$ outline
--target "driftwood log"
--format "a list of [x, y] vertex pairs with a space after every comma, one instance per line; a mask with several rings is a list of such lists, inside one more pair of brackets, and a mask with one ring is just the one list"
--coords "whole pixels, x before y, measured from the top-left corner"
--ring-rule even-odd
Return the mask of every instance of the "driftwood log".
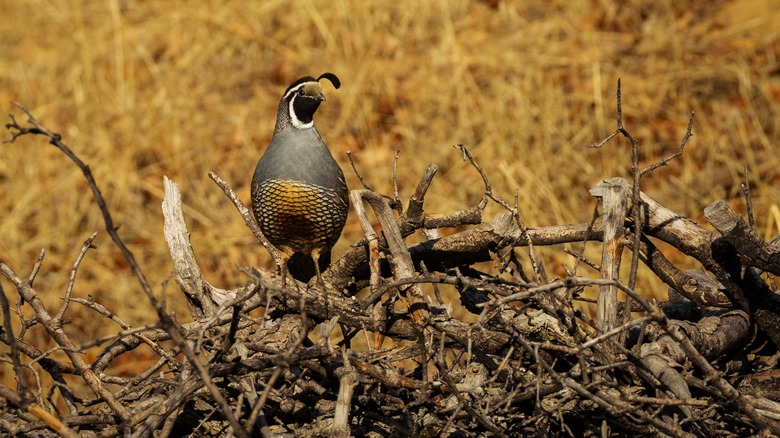
[[[640, 190], [640, 178], [680, 155], [691, 132], [690, 123], [678, 152], [646, 169], [637, 168], [638, 143], [623, 126], [618, 92], [618, 129], [597, 148], [619, 134], [631, 139], [634, 156], [634, 180], [608, 179], [597, 184], [590, 193], [602, 200], [604, 214], [590, 223], [526, 228], [516, 207], [494, 196], [488, 177], [463, 145], [459, 150], [483, 178], [486, 194], [477, 205], [447, 214], [426, 214], [425, 197], [438, 169], [430, 164], [405, 208], [397, 197], [390, 200], [368, 189], [352, 191], [351, 202], [366, 237], [309, 284], [281, 280], [277, 272], [249, 269], [251, 280], [238, 289], [223, 290], [204, 279], [191, 245], [177, 185], [165, 177], [164, 234], [174, 265], [176, 283], [186, 298], [194, 322], [181, 324], [166, 312], [116, 230], [101, 193], [87, 166], [55, 134], [39, 124], [25, 108], [27, 123], [8, 122], [12, 136], [43, 135], [82, 169], [104, 216], [107, 231], [127, 259], [158, 323], [134, 328], [96, 302], [70, 296], [75, 275], [95, 235], [86, 240], [72, 269], [71, 284], [57, 312], [44, 308], [34, 284], [44, 253], [35, 261], [26, 277], [2, 263], [0, 272], [15, 289], [16, 308], [0, 284], [3, 321], [0, 337], [16, 376], [16, 388], [0, 385], [0, 430], [4, 434], [31, 436], [398, 436], [645, 435], [692, 436], [780, 434], [780, 374], [775, 370], [780, 342], [780, 301], [770, 274], [780, 275], [780, 250], [762, 239], [721, 200], [704, 209], [715, 233], [670, 210]], [[591, 264], [600, 272], [589, 276], [573, 271], [565, 278], [549, 278], [533, 247], [561, 244], [604, 245], [599, 265], [577, 257], [577, 264]], [[85, 305], [122, 328], [114, 336], [79, 346], [72, 341], [63, 322], [71, 303]], [[159, 357], [147, 370], [131, 378], [112, 376], [112, 362], [144, 344]], [[650, 303], [635, 286], [636, 266], [641, 262], [669, 287], [669, 302]], [[277, 260], [275, 249], [265, 241], [251, 214], [222, 179], [212, 172], [211, 178], [228, 196], [251, 231]], [[664, 257], [655, 244], [660, 241], [699, 261], [702, 270], [681, 270]], [[596, 320], [574, 305], [585, 287], [599, 290]], [[30, 326], [40, 325], [58, 348], [46, 351], [24, 340]], [[481, 214], [489, 201], [501, 204], [507, 211], [486, 222]], [[632, 267], [629, 279], [619, 277], [624, 249], [630, 250]], [[74, 396], [73, 379], [81, 379], [93, 394], [87, 399]], [[429, 240], [409, 247], [404, 238], [422, 229]], [[473, 265], [492, 260], [500, 267], [492, 274], [481, 272]], [[463, 230], [442, 238], [433, 230], [456, 226]], [[83, 351], [101, 347], [93, 363], [85, 362]], [[517, 252], [526, 254], [534, 273], [527, 274]], [[469, 318], [453, 318], [453, 307], [461, 307]], [[455, 300], [443, 298], [443, 286], [454, 292]], [[381, 230], [369, 219], [369, 208]]]

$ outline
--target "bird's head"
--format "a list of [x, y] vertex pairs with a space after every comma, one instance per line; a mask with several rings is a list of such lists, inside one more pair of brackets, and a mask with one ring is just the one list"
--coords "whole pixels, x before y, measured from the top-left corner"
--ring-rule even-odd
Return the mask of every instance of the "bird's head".
[[341, 84], [337, 76], [331, 73], [324, 73], [317, 78], [306, 76], [299, 79], [294, 82], [288, 87], [283, 96], [280, 105], [280, 111], [287, 111], [290, 123], [294, 128], [301, 129], [305, 129], [313, 127], [313, 116], [322, 101], [326, 100], [322, 90], [321, 79], [328, 79], [337, 90]]

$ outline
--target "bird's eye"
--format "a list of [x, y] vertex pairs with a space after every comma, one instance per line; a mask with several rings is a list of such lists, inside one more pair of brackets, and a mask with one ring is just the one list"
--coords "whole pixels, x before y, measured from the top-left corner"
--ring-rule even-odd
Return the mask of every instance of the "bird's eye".
[[305, 96], [305, 90], [301, 89], [298, 91], [298, 95], [301, 96]]

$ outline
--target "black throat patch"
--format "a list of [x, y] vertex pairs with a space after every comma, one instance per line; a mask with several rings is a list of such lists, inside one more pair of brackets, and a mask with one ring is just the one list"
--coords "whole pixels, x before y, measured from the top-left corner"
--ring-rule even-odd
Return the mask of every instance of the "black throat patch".
[[321, 102], [321, 100], [315, 98], [307, 95], [296, 94], [292, 95], [291, 118], [297, 118], [302, 124], [308, 124], [312, 122], [313, 117]]

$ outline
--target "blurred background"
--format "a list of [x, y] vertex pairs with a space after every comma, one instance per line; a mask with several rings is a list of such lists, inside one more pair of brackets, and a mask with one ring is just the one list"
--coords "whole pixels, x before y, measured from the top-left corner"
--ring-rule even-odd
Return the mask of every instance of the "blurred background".
[[[616, 84], [622, 77], [624, 122], [640, 143], [642, 167], [677, 151], [692, 110], [696, 112], [694, 135], [682, 156], [643, 179], [642, 189], [668, 207], [703, 224], [702, 208], [719, 198], [745, 212], [739, 183], [749, 179], [759, 233], [770, 236], [778, 233], [780, 108], [780, 1], [776, 0], [629, 0], [429, 1], [294, 0], [240, 1], [0, 0], [0, 107], [24, 121], [11, 100], [25, 104], [42, 124], [56, 133], [90, 166], [124, 238], [158, 295], [172, 268], [162, 234], [162, 175], [180, 184], [193, 246], [208, 280], [221, 288], [237, 287], [247, 280], [235, 266], [273, 267], [272, 261], [248, 230], [232, 205], [206, 174], [215, 170], [248, 205], [250, 181], [256, 163], [272, 135], [278, 101], [288, 84], [301, 76], [333, 72], [343, 80], [339, 91], [324, 83], [327, 99], [316, 115], [317, 128], [344, 169], [350, 188], [360, 187], [344, 152], [351, 151], [363, 176], [375, 190], [391, 195], [393, 152], [399, 149], [398, 180], [401, 197], [406, 200], [430, 162], [440, 167], [426, 201], [428, 212], [444, 212], [471, 207], [483, 194], [481, 179], [452, 146], [463, 142], [490, 176], [495, 194], [511, 202], [517, 190], [522, 219], [531, 227], [589, 221], [596, 203], [587, 190], [604, 177], [630, 177], [630, 143], [617, 138], [600, 149], [588, 148], [615, 130]], [[103, 220], [80, 170], [41, 137], [27, 137], [0, 145], [0, 260], [26, 277], [41, 248], [47, 251], [35, 288], [52, 309], [61, 302], [70, 269], [84, 240], [94, 231], [100, 232], [78, 273], [74, 296], [92, 296], [131, 325], [147, 323], [154, 314], [122, 257], [105, 232]], [[73, 306], [72, 332], [117, 331], [98, 318], [81, 318], [87, 311]], [[540, 251], [548, 272], [560, 276], [574, 261], [557, 247]], [[352, 213], [333, 257], [338, 257], [362, 235]], [[639, 292], [663, 300], [667, 289], [642, 270]], [[182, 303], [174, 282], [165, 289], [173, 310]], [[683, 267], [696, 266], [667, 248], [667, 256]], [[12, 301], [17, 298], [10, 282], [0, 279]], [[492, 204], [483, 218], [488, 222], [500, 209]], [[597, 262], [601, 247], [593, 244], [588, 254]], [[184, 308], [176, 316], [186, 321]]]

